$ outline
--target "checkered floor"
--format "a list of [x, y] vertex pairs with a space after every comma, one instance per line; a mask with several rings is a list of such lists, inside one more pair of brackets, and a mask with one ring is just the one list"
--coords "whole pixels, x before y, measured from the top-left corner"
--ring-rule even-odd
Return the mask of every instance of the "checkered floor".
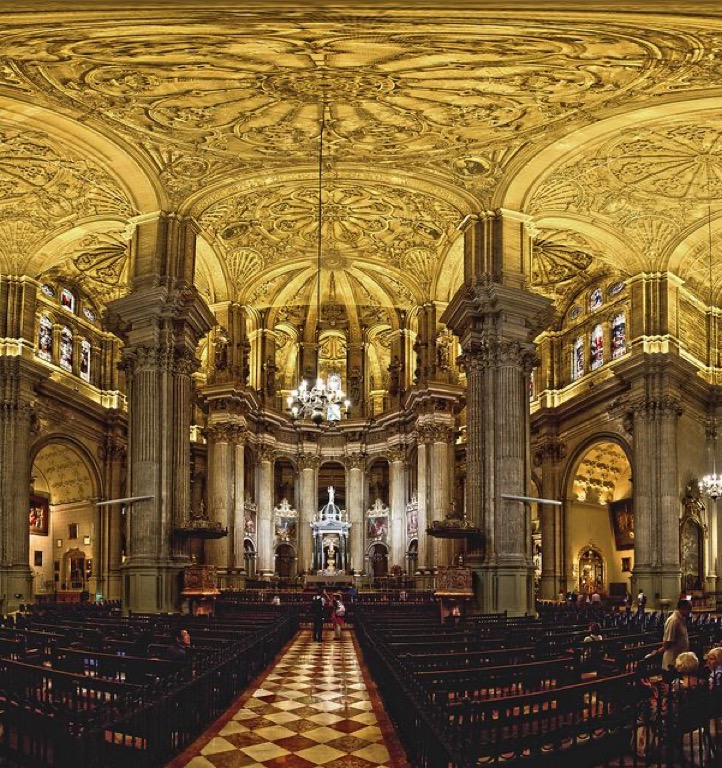
[[391, 729], [372, 684], [368, 690], [350, 631], [344, 631], [342, 640], [334, 641], [330, 632], [325, 632], [323, 643], [313, 643], [310, 630], [303, 630], [257, 688], [241, 701], [241, 705], [217, 723], [182, 755], [171, 763], [171, 768], [308, 768], [315, 765], [330, 768], [407, 768], [403, 752]]

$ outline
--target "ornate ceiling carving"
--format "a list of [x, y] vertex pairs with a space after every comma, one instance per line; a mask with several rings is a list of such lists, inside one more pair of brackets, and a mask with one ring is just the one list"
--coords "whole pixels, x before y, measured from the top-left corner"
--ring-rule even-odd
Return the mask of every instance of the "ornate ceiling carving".
[[631, 468], [626, 455], [618, 444], [609, 442], [595, 443], [584, 455], [580, 461], [573, 479], [572, 498], [582, 502], [605, 504], [620, 498], [624, 498], [630, 490]]
[[[168, 206], [198, 218], [206, 239], [196, 279], [208, 301], [231, 299], [274, 308], [311, 295], [316, 235], [316, 158], [320, 117], [325, 116], [327, 161], [324, 191], [323, 268], [337, 275], [341, 301], [358, 305], [348, 318], [365, 326], [388, 321], [389, 307], [408, 308], [427, 300], [448, 300], [461, 276], [457, 225], [466, 214], [503, 206], [511, 184], [522, 188], [520, 209], [548, 222], [535, 250], [533, 284], [561, 301], [588, 275], [610, 264], [628, 274], [683, 265], [679, 252], [702, 252], [700, 242], [686, 242], [705, 217], [707, 199], [722, 203], [722, 110], [710, 109], [670, 118], [667, 106], [715, 96], [714, 84], [722, 81], [722, 19], [670, 11], [647, 16], [642, 5], [611, 14], [583, 2], [563, 12], [511, 10], [501, 15], [480, 0], [474, 12], [418, 7], [411, 12], [382, 3], [364, 8], [268, 8], [250, 1], [241, 11], [211, 1], [202, 8], [148, 8], [145, 12], [99, 9], [69, 14], [7, 12], [0, 36], [0, 95], [55, 113], [117, 144], [117, 156], [104, 158], [121, 173], [132, 162], [145, 169], [148, 184]], [[108, 171], [63, 136], [3, 120], [0, 129], [0, 268], [17, 273], [56, 232], [90, 218], [129, 217], [151, 210], [136, 210]], [[95, 282], [100, 299], [122, 288], [122, 255], [109, 239], [59, 255], [74, 269]], [[537, 159], [556, 142], [571, 151], [546, 165]], [[576, 137], [604, 122], [606, 133], [588, 141]], [[647, 114], [630, 129], [624, 117], [646, 108]], [[700, 285], [700, 269], [685, 273]]]

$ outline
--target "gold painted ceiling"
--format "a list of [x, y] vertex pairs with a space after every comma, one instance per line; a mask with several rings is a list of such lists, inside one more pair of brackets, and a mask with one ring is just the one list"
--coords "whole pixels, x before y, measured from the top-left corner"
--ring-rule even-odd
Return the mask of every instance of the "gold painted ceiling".
[[[324, 118], [323, 292], [352, 309], [350, 322], [364, 324], [366, 315], [451, 297], [461, 278], [460, 223], [467, 214], [503, 207], [532, 214], [536, 233], [532, 285], [563, 305], [590, 275], [672, 270], [705, 298], [709, 292], [709, 217], [716, 250], [718, 222], [722, 217], [722, 19], [713, 3], [688, 3], [682, 14], [670, 4], [606, 3], [579, 2], [419, 4], [404, 10], [383, 2], [326, 5], [246, 2], [140, 2], [127, 7], [73, 2], [0, 5], [0, 271], [39, 276], [51, 270], [79, 279], [101, 304], [122, 292], [127, 268], [124, 248], [135, 218], [162, 208], [195, 217], [202, 233], [196, 279], [210, 302], [232, 299], [277, 309], [314, 303], [319, 127]], [[722, 260], [714, 256], [715, 301], [722, 283]]]

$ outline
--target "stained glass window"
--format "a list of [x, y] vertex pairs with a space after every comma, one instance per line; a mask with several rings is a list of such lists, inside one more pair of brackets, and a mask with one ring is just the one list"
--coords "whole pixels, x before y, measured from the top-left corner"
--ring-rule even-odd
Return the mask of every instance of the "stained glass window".
[[61, 331], [59, 351], [59, 363], [61, 367], [68, 371], [72, 372], [73, 366], [73, 335], [72, 331], [68, 326], [64, 326]]
[[619, 313], [614, 317], [611, 330], [611, 355], [612, 359], [618, 358], [626, 353], [626, 322], [624, 313]]
[[86, 339], [81, 339], [81, 352], [79, 370], [80, 377], [86, 381], [90, 381], [91, 343]]
[[599, 367], [604, 363], [604, 347], [603, 329], [601, 324], [597, 324], [592, 331], [590, 339], [590, 369], [594, 370]]
[[602, 292], [601, 288], [597, 287], [590, 293], [589, 302], [589, 307], [590, 311], [594, 311], [602, 305], [603, 299]]
[[76, 300], [74, 294], [70, 291], [65, 288], [61, 290], [60, 297], [60, 303], [63, 308], [75, 314], [76, 304]]
[[38, 347], [37, 354], [40, 358], [48, 361], [52, 361], [52, 323], [47, 315], [41, 315], [39, 322], [38, 341]]
[[572, 362], [572, 380], [575, 381], [584, 375], [584, 346], [582, 337], [578, 337], [573, 341]]

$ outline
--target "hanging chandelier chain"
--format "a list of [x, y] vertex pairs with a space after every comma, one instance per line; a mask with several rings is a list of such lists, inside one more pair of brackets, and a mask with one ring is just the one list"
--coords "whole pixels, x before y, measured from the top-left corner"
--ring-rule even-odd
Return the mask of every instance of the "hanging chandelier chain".
[[324, 150], [325, 112], [326, 106], [324, 102], [321, 114], [318, 155], [318, 204], [316, 271], [316, 314], [314, 328], [315, 365], [316, 373], [315, 382], [310, 388], [305, 380], [301, 380], [298, 388], [293, 390], [287, 399], [288, 409], [293, 419], [309, 419], [318, 425], [324, 421], [333, 422], [340, 420], [343, 415], [348, 416], [351, 403], [342, 390], [342, 380], [340, 374], [334, 371], [329, 374], [325, 381], [321, 378], [320, 351], [321, 302], [322, 295], [321, 286], [323, 239], [323, 172]]

